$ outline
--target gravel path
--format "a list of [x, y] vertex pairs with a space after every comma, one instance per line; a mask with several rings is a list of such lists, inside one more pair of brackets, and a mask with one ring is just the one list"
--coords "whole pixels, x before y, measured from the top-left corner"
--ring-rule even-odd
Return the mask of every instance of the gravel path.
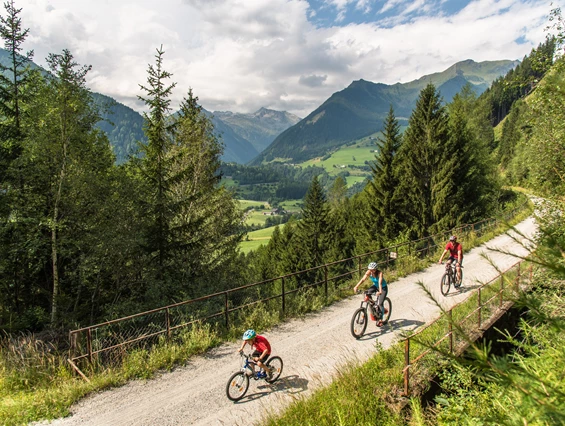
[[[330, 381], [339, 366], [357, 359], [362, 362], [374, 354], [376, 339], [386, 348], [396, 341], [401, 331], [411, 330], [436, 318], [439, 314], [437, 309], [426, 297], [416, 283], [421, 280], [446, 307], [455, 305], [470, 295], [472, 289], [496, 276], [497, 272], [484, 257], [485, 252], [498, 268], [504, 270], [518, 261], [512, 256], [486, 250], [493, 248], [523, 256], [527, 254], [527, 250], [507, 235], [503, 235], [465, 254], [464, 282], [460, 292], [451, 292], [446, 298], [440, 294], [439, 283], [445, 267], [435, 264], [423, 271], [390, 283], [389, 292], [393, 305], [390, 327], [379, 329], [371, 321], [363, 338], [357, 341], [351, 336], [349, 328], [352, 314], [359, 305], [361, 296], [352, 296], [316, 313], [300, 319], [291, 320], [265, 333], [273, 347], [273, 352], [282, 357], [284, 364], [283, 374], [277, 383], [270, 385], [263, 381], [251, 381], [247, 395], [239, 403], [232, 403], [225, 397], [225, 387], [228, 377], [239, 368], [239, 356], [235, 353], [239, 343], [226, 343], [210, 351], [206, 355], [193, 358], [184, 366], [151, 380], [132, 382], [122, 387], [91, 395], [72, 407], [71, 417], [55, 420], [49, 424], [65, 426], [86, 425], [108, 426], [127, 425], [135, 426], [150, 425], [248, 425], [261, 420], [263, 410], [277, 411], [299, 397], [303, 397]], [[520, 223], [516, 228], [526, 236], [532, 236], [537, 230], [534, 220], [530, 218]]]

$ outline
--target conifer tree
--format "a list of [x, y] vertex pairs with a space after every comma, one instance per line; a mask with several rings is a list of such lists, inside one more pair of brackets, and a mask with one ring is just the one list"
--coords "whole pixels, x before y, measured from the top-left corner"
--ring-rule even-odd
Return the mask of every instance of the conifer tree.
[[396, 162], [396, 156], [401, 145], [401, 139], [400, 128], [391, 105], [384, 123], [383, 135], [377, 138], [378, 153], [375, 157], [375, 161], [371, 165], [371, 179], [366, 188], [367, 194], [368, 209], [365, 219], [365, 228], [372, 238], [381, 246], [396, 237], [399, 230], [398, 219], [397, 193], [398, 179], [395, 168]]
[[298, 222], [298, 226], [296, 238], [300, 246], [300, 255], [297, 266], [299, 270], [307, 269], [324, 264], [326, 249], [326, 244], [328, 236], [329, 224], [329, 212], [325, 195], [317, 176], [314, 177], [306, 195], [302, 212], [302, 220]]
[[170, 116], [170, 95], [176, 83], [168, 84], [167, 80], [173, 75], [163, 69], [163, 58], [164, 52], [162, 48], [157, 49], [155, 65], [149, 65], [147, 72], [147, 86], [140, 85], [141, 89], [146, 92], [146, 96], [138, 96], [148, 107], [149, 111], [144, 113], [145, 123], [144, 131], [147, 137], [147, 143], [141, 145], [141, 150], [144, 155], [141, 168], [143, 177], [146, 183], [148, 192], [145, 208], [149, 220], [147, 235], [147, 249], [151, 256], [155, 256], [157, 263], [157, 279], [161, 282], [164, 278], [165, 261], [169, 247], [171, 213], [170, 204], [170, 184], [168, 177], [170, 170], [170, 163], [167, 153], [172, 145], [172, 137], [173, 123]]
[[4, 47], [10, 58], [9, 66], [0, 64], [0, 112], [3, 118], [0, 124], [0, 150], [2, 162], [12, 159], [18, 156], [21, 150], [22, 128], [22, 118], [25, 108], [25, 102], [29, 100], [29, 92], [25, 90], [31, 79], [30, 61], [33, 57], [33, 50], [22, 55], [22, 46], [29, 34], [29, 29], [23, 29], [20, 15], [22, 8], [18, 9], [14, 6], [14, 2], [11, 0], [3, 4], [8, 16], [0, 16], [0, 36], [4, 41]]
[[399, 169], [399, 185], [397, 189], [402, 209], [407, 216], [405, 225], [413, 234], [412, 236], [424, 236], [428, 234], [436, 220], [434, 213], [435, 194], [440, 190], [440, 186], [446, 182], [448, 178], [444, 174], [443, 179], [439, 179], [438, 170], [443, 167], [442, 162], [445, 149], [449, 137], [448, 130], [448, 118], [446, 108], [442, 105], [439, 93], [431, 82], [421, 92], [416, 105], [409, 120], [409, 126], [404, 135], [404, 140], [399, 153], [402, 163]]
[[236, 250], [242, 236], [240, 231], [243, 214], [237, 206], [232, 194], [224, 187], [218, 185], [221, 177], [219, 170], [222, 145], [214, 133], [213, 124], [198, 103], [198, 99], [189, 88], [188, 95], [181, 104], [179, 113], [175, 119], [172, 145], [165, 158], [170, 165], [166, 178], [169, 183], [171, 219], [170, 225], [169, 254], [175, 265], [176, 282], [184, 282], [208, 276], [210, 270], [226, 270], [228, 264], [236, 257]]

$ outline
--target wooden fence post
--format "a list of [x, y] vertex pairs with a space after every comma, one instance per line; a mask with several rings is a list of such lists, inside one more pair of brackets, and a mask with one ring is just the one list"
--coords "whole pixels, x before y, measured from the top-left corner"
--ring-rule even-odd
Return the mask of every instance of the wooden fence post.
[[481, 301], [481, 289], [479, 286], [478, 291], [478, 327], [479, 331], [481, 327], [481, 312], [482, 308]]
[[285, 281], [284, 277], [281, 277], [282, 285], [282, 311], [284, 317], [285, 315]]
[[170, 327], [170, 314], [169, 309], [167, 306], [165, 313], [166, 330], [166, 334], [167, 342], [171, 341], [170, 340], [171, 335], [170, 337], [171, 332]]
[[404, 380], [404, 396], [409, 396], [409, 378], [410, 358], [410, 353], [409, 355], [410, 347], [410, 340], [408, 337], [405, 341], [405, 359]]
[[87, 351], [89, 362], [92, 363], [92, 339], [91, 328], [88, 328], [87, 331]]
[[328, 270], [327, 265], [324, 265], [325, 283], [325, 298], [327, 304], [328, 298]]
[[450, 337], [449, 342], [449, 346], [450, 354], [453, 354], [453, 333], [452, 320], [453, 322], [452, 314], [452, 310], [451, 308], [448, 312], [449, 328], [449, 335]]
[[224, 294], [225, 294], [225, 298], [224, 302], [225, 306], [225, 321], [226, 329], [229, 330], [229, 298], [227, 290]]

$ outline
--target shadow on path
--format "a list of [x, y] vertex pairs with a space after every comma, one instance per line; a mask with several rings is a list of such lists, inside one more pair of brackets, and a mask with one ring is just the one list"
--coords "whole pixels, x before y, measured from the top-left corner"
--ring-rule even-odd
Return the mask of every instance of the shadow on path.
[[391, 320], [381, 327], [378, 327], [371, 322], [367, 328], [372, 327], [370, 326], [376, 327], [376, 330], [368, 333], [366, 332], [361, 338], [357, 339], [361, 341], [367, 340], [391, 333], [397, 330], [413, 330], [426, 323], [422, 321], [403, 319], [394, 319], [396, 320]]
[[297, 375], [289, 375], [281, 378], [271, 385], [261, 380], [261, 384], [257, 385], [258, 392], [246, 396], [241, 400], [233, 404], [244, 404], [261, 398], [275, 392], [283, 392], [290, 395], [302, 393], [308, 389], [309, 380], [308, 380]]

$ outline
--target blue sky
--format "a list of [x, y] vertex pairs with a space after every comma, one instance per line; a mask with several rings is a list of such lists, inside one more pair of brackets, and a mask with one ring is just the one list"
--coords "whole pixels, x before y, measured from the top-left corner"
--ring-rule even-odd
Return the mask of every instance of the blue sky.
[[[544, 30], [551, 8], [550, 1], [538, 0], [225, 0], [15, 0], [16, 6], [22, 8], [23, 26], [31, 30], [25, 48], [34, 49], [36, 62], [44, 66], [46, 55], [70, 49], [78, 63], [93, 65], [87, 81], [91, 89], [111, 96], [137, 110], [144, 108], [137, 98], [140, 84], [145, 84], [148, 64], [153, 62], [156, 48], [162, 45], [165, 52], [164, 68], [172, 73], [177, 86], [173, 95], [174, 107], [191, 87], [205, 108], [212, 111], [252, 112], [262, 107], [288, 111], [304, 117], [333, 94], [359, 79], [388, 84], [411, 81], [427, 74], [443, 71], [458, 61], [469, 59], [480, 61], [522, 58], [546, 38]], [[553, 7], [562, 6], [565, 0], [558, 0]]]

